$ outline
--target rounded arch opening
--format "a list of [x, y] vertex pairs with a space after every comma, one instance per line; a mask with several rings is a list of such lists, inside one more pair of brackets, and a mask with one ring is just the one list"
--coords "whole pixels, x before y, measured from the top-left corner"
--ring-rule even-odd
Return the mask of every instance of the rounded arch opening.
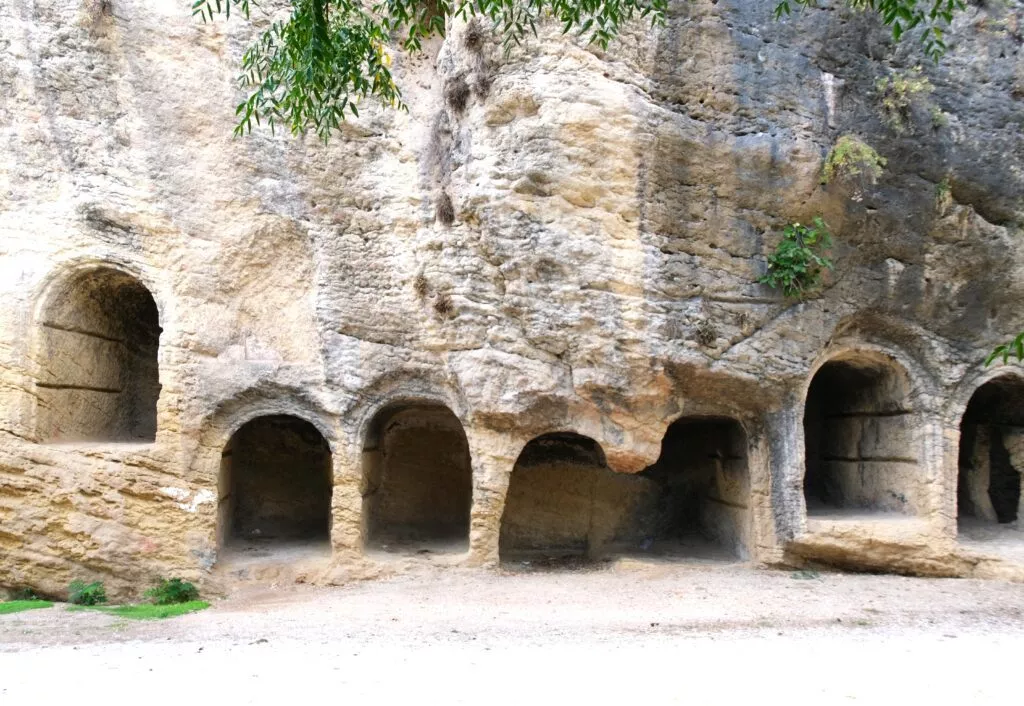
[[303, 419], [288, 415], [269, 415], [254, 418], [243, 425], [231, 436], [222, 453], [219, 486], [219, 505], [218, 538], [220, 546], [244, 549], [259, 549], [271, 545], [326, 546], [330, 538], [333, 467], [330, 445], [314, 424]]
[[505, 561], [528, 560], [556, 561], [594, 555], [609, 538], [608, 533], [616, 522], [616, 508], [608, 503], [605, 496], [614, 494], [607, 486], [617, 476], [608, 468], [603, 450], [594, 439], [572, 432], [555, 432], [534, 438], [524, 446], [513, 468], [500, 525], [499, 555]]
[[472, 465], [467, 437], [459, 418], [445, 405], [429, 401], [393, 403], [378, 412], [371, 421], [363, 449], [363, 509], [365, 542], [369, 548], [393, 552], [434, 553], [463, 552], [467, 550], [472, 499]]
[[638, 474], [615, 473], [607, 465], [602, 448], [591, 438], [570, 432], [547, 433], [530, 441], [522, 450], [512, 470], [500, 529], [499, 552], [502, 560], [555, 563], [615, 555], [648, 555], [718, 561], [747, 557], [750, 536], [749, 483], [746, 436], [741, 425], [733, 419], [716, 417], [680, 418], [667, 428], [658, 462]]
[[746, 433], [740, 423], [728, 417], [683, 417], [670, 424], [663, 438], [661, 453], [656, 463], [641, 474], [654, 484], [640, 528], [645, 544], [650, 551], [694, 558], [719, 559], [746, 559], [749, 555], [751, 520], [749, 505], [750, 489]]
[[957, 492], [957, 516], [959, 533], [965, 538], [983, 541], [1005, 539], [1024, 541], [1024, 533], [1017, 531], [1024, 511], [1021, 489], [1024, 466], [1024, 379], [1016, 375], [1002, 375], [982, 384], [972, 395], [961, 420]]
[[824, 363], [815, 373], [809, 385], [804, 412], [805, 461], [804, 492], [809, 516], [849, 516], [892, 513], [916, 516], [926, 508], [926, 491], [921, 476], [921, 457], [916, 433], [920, 422], [910, 403], [910, 382], [905, 370], [894, 360], [882, 355], [858, 352], [847, 354]]
[[37, 436], [42, 442], [85, 441], [146, 442], [155, 440], [157, 428], [157, 404], [160, 392], [158, 357], [161, 330], [157, 305], [149, 290], [135, 277], [111, 267], [97, 267], [77, 273], [56, 285], [48, 295], [40, 312], [37, 358]]

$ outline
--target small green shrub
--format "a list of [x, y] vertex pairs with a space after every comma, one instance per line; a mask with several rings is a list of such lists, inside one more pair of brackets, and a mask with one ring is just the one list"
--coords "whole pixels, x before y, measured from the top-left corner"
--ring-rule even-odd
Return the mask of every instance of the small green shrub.
[[77, 605], [92, 606], [101, 604], [107, 601], [104, 585], [101, 581], [98, 581], [87, 584], [79, 580], [75, 580], [70, 583], [68, 589], [68, 599], [70, 603]]
[[833, 263], [823, 253], [831, 247], [832, 241], [826, 225], [820, 217], [815, 217], [812, 227], [796, 223], [786, 226], [783, 231], [783, 237], [776, 249], [768, 258], [768, 271], [758, 281], [774, 288], [781, 288], [785, 296], [794, 298], [803, 299], [819, 286], [823, 269], [833, 269]]
[[860, 188], [876, 183], [882, 174], [887, 163], [886, 159], [878, 154], [874, 149], [853, 135], [849, 134], [840, 137], [827, 155], [822, 172], [822, 183], [844, 182], [852, 184]]
[[32, 588], [26, 587], [20, 587], [11, 591], [10, 596], [10, 601], [28, 601], [41, 600], [37, 593]]
[[913, 126], [912, 109], [916, 101], [926, 97], [933, 91], [933, 86], [926, 77], [921, 76], [922, 67], [918, 66], [905, 72], [896, 71], [889, 76], [878, 79], [875, 86], [883, 118], [887, 125], [897, 134], [903, 134]]
[[146, 591], [144, 595], [157, 605], [170, 605], [187, 603], [198, 600], [200, 591], [191, 583], [178, 578], [162, 579], [158, 585]]

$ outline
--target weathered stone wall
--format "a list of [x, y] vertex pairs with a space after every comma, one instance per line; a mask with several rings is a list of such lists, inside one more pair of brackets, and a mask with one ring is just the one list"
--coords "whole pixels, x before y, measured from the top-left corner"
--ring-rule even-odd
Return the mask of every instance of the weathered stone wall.
[[[0, 463], [0, 583], [60, 592], [71, 578], [104, 578], [113, 593], [134, 593], [158, 575], [213, 581], [218, 553], [218, 482], [225, 445], [247, 421], [263, 415], [294, 415], [316, 426], [333, 451], [332, 554], [312, 580], [333, 581], [377, 572], [380, 564], [364, 555], [363, 448], [377, 411], [401, 402], [445, 404], [464, 426], [474, 473], [467, 565], [497, 561], [501, 517], [512, 467], [527, 442], [545, 432], [574, 431], [599, 443], [613, 472], [637, 473], [656, 461], [668, 424], [682, 415], [733, 418], [746, 431], [749, 478], [749, 556], [763, 562], [818, 560], [854, 566], [931, 573], [1020, 576], [1022, 568], [956, 543], [959, 424], [975, 388], [1005, 371], [980, 365], [990, 346], [1023, 327], [1021, 224], [1024, 220], [1024, 67], [1020, 1], [964, 12], [941, 64], [925, 63], [913, 41], [895, 45], [873, 16], [828, 8], [774, 23], [769, 0], [675, 2], [664, 29], [632, 28], [605, 54], [548, 28], [508, 58], [491, 39], [467, 43], [462, 25], [417, 57], [394, 56], [410, 113], [366, 106], [330, 145], [263, 132], [232, 140], [235, 69], [254, 28], [243, 22], [202, 26], [179, 0], [10, 0], [0, 5]], [[46, 406], [46, 312], [53, 295], [99, 267], [122, 272], [149, 290], [160, 315], [156, 441], [49, 441], [39, 430]], [[882, 356], [907, 374], [917, 466], [913, 517], [865, 522], [806, 518], [803, 401], [814, 373], [828, 360], [859, 355]], [[756, 283], [781, 226], [822, 214], [833, 228], [836, 267], [818, 298], [797, 304]], [[890, 161], [881, 182], [858, 195], [819, 182], [822, 159], [839, 134], [856, 132]], [[935, 88], [897, 133], [880, 112], [874, 83], [889, 72], [920, 65]], [[951, 184], [951, 203], [935, 198], [943, 178]], [[470, 89], [465, 106], [445, 97]]]

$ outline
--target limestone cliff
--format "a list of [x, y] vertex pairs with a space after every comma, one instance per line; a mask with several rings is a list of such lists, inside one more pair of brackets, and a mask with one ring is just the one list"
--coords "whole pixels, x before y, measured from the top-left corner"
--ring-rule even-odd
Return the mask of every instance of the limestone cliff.
[[[409, 113], [368, 106], [329, 145], [265, 132], [232, 139], [236, 66], [255, 28], [244, 21], [201, 25], [180, 0], [6, 0], [0, 11], [0, 586], [31, 585], [57, 594], [72, 577], [102, 577], [113, 592], [132, 593], [159, 575], [212, 581], [230, 520], [232, 436], [251, 420], [292, 415], [314, 426], [331, 450], [330, 553], [309, 576], [328, 582], [380, 570], [383, 561], [366, 552], [379, 463], [401, 429], [419, 429], [413, 459], [445, 440], [453, 444], [436, 468], [466, 467], [472, 497], [446, 529], [469, 537], [456, 562], [496, 562], [506, 494], [519, 455], [537, 436], [572, 433], [589, 441], [557, 458], [629, 475], [676, 498], [661, 447], [673, 420], [733, 420], [721, 443], [707, 441], [700, 484], [720, 514], [741, 516], [727, 532], [739, 556], [765, 562], [819, 560], [854, 566], [942, 574], [1024, 575], [1024, 565], [957, 542], [957, 480], [972, 454], [960, 452], [961, 420], [976, 389], [997, 376], [1008, 401], [998, 419], [978, 413], [981, 426], [1024, 427], [1017, 367], [985, 369], [980, 362], [995, 343], [1024, 327], [1024, 250], [1019, 246], [1024, 215], [1024, 8], [1018, 0], [963, 12], [941, 64], [927, 63], [912, 40], [896, 45], [875, 17], [842, 9], [813, 10], [775, 23], [771, 0], [674, 2], [665, 28], [630, 27], [606, 54], [549, 29], [508, 57], [487, 33], [458, 24], [419, 57], [394, 56]], [[821, 215], [833, 227], [835, 266], [818, 297], [797, 303], [756, 282], [783, 225]], [[881, 181], [860, 194], [821, 184], [821, 163], [838, 136], [855, 132], [889, 161]], [[894, 125], [879, 105], [877, 81], [919, 67], [932, 86]], [[572, 531], [583, 543], [646, 540], [616, 520]], [[621, 482], [549, 490], [602, 507], [594, 495]], [[634, 485], [609, 506], [653, 510]], [[813, 494], [827, 505], [856, 515], [807, 513]], [[804, 473], [813, 466], [828, 481], [804, 490]], [[310, 432], [291, 427], [274, 454]], [[159, 383], [147, 378], [147, 352], [153, 349]], [[808, 394], [816, 372], [825, 369], [818, 398]], [[391, 503], [413, 523], [420, 510]], [[403, 409], [430, 408], [416, 423]], [[445, 492], [418, 507], [445, 505]]]

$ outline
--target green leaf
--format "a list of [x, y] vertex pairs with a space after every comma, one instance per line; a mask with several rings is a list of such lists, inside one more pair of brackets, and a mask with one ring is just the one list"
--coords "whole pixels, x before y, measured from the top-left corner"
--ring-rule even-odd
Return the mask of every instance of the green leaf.
[[992, 364], [997, 358], [1001, 358], [1003, 364], [1008, 363], [1009, 359], [1012, 358], [1024, 362], [1024, 331], [1021, 331], [1010, 343], [997, 346], [985, 359], [984, 364], [986, 367]]
[[823, 269], [832, 269], [833, 265], [830, 259], [824, 256], [820, 251], [831, 246], [831, 237], [823, 219], [816, 217], [812, 226], [805, 226], [798, 223], [789, 224], [783, 228], [783, 236], [775, 250], [768, 258], [768, 270], [757, 281], [775, 288], [780, 288], [787, 297], [802, 299], [819, 286]]

